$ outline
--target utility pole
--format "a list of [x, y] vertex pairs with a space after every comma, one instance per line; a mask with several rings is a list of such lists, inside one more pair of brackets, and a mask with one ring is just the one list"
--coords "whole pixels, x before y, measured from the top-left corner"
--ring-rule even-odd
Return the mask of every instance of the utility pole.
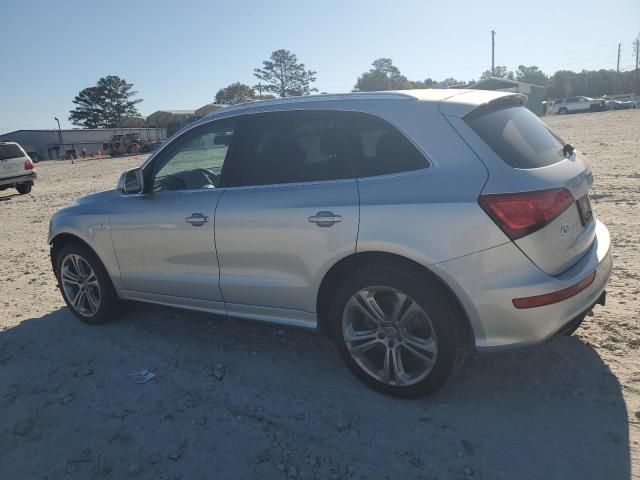
[[620, 67], [620, 63], [621, 47], [621, 43], [619, 43], [618, 46], [617, 62], [616, 75], [616, 79], [617, 83], [619, 81]]
[[635, 42], [635, 46], [636, 66], [636, 71], [638, 71], [639, 67], [639, 63], [640, 43], [640, 38], [637, 38]]
[[63, 152], [63, 160], [66, 155], [66, 151], [64, 145], [59, 119], [56, 117], [53, 118], [57, 121], [58, 127], [58, 133], [59, 141], [61, 145]]
[[495, 74], [495, 30], [491, 30], [492, 39], [491, 62], [491, 73], [493, 77]]

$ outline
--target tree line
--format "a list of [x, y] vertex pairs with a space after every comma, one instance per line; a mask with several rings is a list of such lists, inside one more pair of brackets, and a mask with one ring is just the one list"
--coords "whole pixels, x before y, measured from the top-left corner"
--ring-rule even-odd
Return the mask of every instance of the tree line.
[[[560, 70], [549, 76], [536, 66], [519, 65], [516, 71], [509, 70], [504, 66], [496, 66], [493, 72], [486, 70], [480, 77], [480, 81], [492, 77], [514, 80], [544, 87], [547, 98], [552, 99], [573, 96], [599, 97], [607, 94], [640, 92], [640, 73], [636, 71], [617, 72], [613, 70], [583, 70], [579, 72]], [[254, 69], [253, 74], [257, 81], [253, 86], [238, 81], [218, 90], [215, 96], [215, 103], [231, 105], [270, 98], [307, 95], [318, 90], [313, 85], [317, 79], [317, 72], [306, 68], [305, 64], [299, 61], [295, 54], [284, 48], [273, 52], [268, 60], [264, 60], [261, 66]], [[111, 75], [98, 80], [96, 85], [83, 89], [72, 102], [77, 106], [70, 112], [69, 120], [75, 125], [84, 128], [112, 128], [118, 126], [125, 118], [141, 116], [135, 106], [143, 100], [134, 98], [137, 94], [132, 84], [117, 76]], [[393, 63], [392, 58], [380, 58], [372, 61], [372, 68], [358, 76], [352, 91], [375, 91], [438, 88], [446, 88], [458, 85], [474, 86], [477, 80], [462, 81], [451, 77], [440, 81], [429, 78], [422, 80], [409, 80]]]

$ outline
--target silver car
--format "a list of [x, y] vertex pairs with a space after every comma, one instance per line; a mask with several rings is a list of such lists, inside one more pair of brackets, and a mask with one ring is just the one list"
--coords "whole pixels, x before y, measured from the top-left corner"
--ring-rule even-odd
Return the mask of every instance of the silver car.
[[116, 189], [84, 197], [52, 216], [49, 235], [52, 263], [64, 299], [74, 315], [89, 323], [101, 323], [114, 318], [121, 300], [135, 300], [325, 331], [335, 342], [339, 353], [357, 377], [376, 390], [409, 398], [435, 391], [449, 379], [470, 352], [534, 344], [560, 334], [573, 332], [596, 302], [604, 305], [605, 289], [612, 267], [609, 232], [593, 215], [588, 196], [593, 178], [586, 160], [523, 106], [526, 97], [511, 93], [470, 90], [423, 90], [305, 97], [259, 102], [221, 109], [180, 131], [139, 168], [124, 172]]

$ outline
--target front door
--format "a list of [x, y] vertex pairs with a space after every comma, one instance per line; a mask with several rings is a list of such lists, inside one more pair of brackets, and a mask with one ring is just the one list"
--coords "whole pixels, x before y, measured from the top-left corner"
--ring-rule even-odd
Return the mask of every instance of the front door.
[[222, 294], [229, 314], [310, 326], [315, 320], [317, 291], [324, 274], [337, 260], [355, 252], [359, 213], [357, 185], [339, 126], [341, 119], [337, 113], [317, 111], [269, 113], [254, 115], [243, 120], [234, 152], [233, 173], [225, 178], [231, 181], [219, 203], [216, 215], [215, 229], [221, 275], [220, 282]]
[[223, 192], [218, 186], [219, 179], [235, 129], [235, 121], [223, 120], [201, 126], [186, 132], [161, 151], [155, 159], [144, 168], [145, 194], [122, 195], [117, 201], [110, 218], [110, 228], [126, 295], [134, 298], [142, 296], [147, 299], [224, 310], [219, 284], [219, 271], [214, 238], [214, 219], [217, 206]]

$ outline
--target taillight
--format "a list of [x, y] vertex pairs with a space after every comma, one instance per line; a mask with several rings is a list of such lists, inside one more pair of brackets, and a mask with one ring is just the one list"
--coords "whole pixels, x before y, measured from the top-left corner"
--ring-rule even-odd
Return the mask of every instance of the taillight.
[[24, 169], [27, 170], [32, 170], [35, 168], [35, 164], [33, 163], [31, 159], [27, 159], [24, 163]]
[[575, 201], [572, 195], [565, 187], [546, 190], [504, 194], [489, 194], [480, 196], [478, 202], [483, 209], [511, 240], [516, 240], [532, 233], [544, 227], [564, 212]]

